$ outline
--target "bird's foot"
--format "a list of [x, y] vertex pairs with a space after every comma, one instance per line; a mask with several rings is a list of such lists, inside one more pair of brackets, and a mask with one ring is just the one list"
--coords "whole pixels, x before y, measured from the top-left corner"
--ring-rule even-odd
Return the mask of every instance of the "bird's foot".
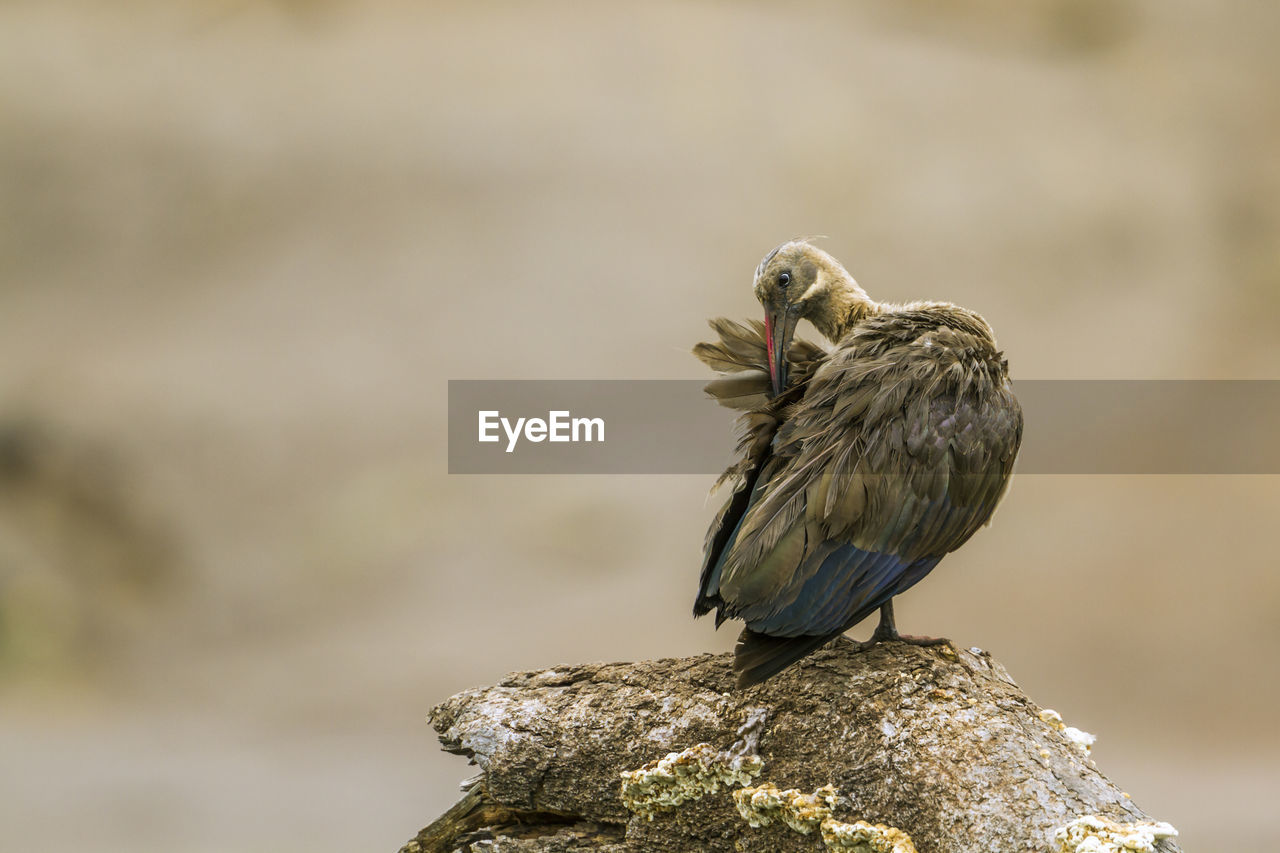
[[868, 640], [857, 643], [858, 651], [864, 651], [878, 644], [886, 642], [897, 642], [924, 647], [952, 644], [949, 638], [938, 638], [922, 636], [899, 634], [895, 629], [887, 628], [882, 622]]
[[942, 645], [951, 645], [950, 638], [937, 637], [939, 638], [914, 635], [902, 635], [900, 634], [889, 639], [899, 642], [924, 647]]
[[860, 652], [882, 642], [899, 642], [923, 647], [927, 646], [950, 645], [951, 641], [946, 638], [937, 638], [899, 634], [896, 628], [893, 611], [892, 600], [881, 606], [881, 618], [874, 632], [868, 640], [857, 644]]

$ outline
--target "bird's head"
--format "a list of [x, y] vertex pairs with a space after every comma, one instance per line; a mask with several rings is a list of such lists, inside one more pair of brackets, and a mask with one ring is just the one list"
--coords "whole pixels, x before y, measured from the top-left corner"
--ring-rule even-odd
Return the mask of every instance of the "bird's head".
[[765, 310], [765, 334], [770, 374], [775, 395], [781, 393], [787, 382], [787, 353], [799, 319], [808, 319], [824, 336], [833, 341], [838, 340], [849, 323], [873, 305], [865, 293], [836, 259], [803, 239], [785, 242], [765, 256], [755, 272], [754, 291]]

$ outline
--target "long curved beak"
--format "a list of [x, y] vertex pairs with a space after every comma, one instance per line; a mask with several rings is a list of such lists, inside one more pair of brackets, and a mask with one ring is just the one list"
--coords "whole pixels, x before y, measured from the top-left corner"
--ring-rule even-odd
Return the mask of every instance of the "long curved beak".
[[797, 320], [786, 308], [776, 309], [766, 307], [765, 316], [765, 340], [769, 369], [774, 397], [778, 396], [785, 390], [788, 378], [788, 365], [787, 354]]

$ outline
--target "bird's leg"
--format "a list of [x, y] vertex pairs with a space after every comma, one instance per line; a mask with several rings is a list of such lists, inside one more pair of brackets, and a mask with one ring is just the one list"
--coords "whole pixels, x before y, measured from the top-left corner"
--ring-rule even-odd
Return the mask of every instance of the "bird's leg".
[[928, 646], [949, 644], [950, 640], [946, 638], [937, 638], [898, 634], [895, 623], [892, 599], [880, 607], [880, 621], [870, 639], [860, 644], [861, 648], [865, 649], [881, 642], [895, 641], [920, 646]]

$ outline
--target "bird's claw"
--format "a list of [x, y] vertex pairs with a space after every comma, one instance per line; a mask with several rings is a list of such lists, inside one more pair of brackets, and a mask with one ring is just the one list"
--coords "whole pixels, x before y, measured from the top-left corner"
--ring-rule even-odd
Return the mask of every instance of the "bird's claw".
[[931, 637], [912, 635], [899, 635], [893, 639], [899, 642], [924, 647], [942, 645], [951, 645], [950, 638], [939, 637], [935, 638]]
[[883, 632], [878, 628], [868, 640], [857, 643], [857, 651], [865, 651], [880, 643], [891, 642], [896, 642], [923, 647], [943, 645], [951, 645], [950, 638], [940, 638], [912, 635], [905, 635], [894, 632]]

